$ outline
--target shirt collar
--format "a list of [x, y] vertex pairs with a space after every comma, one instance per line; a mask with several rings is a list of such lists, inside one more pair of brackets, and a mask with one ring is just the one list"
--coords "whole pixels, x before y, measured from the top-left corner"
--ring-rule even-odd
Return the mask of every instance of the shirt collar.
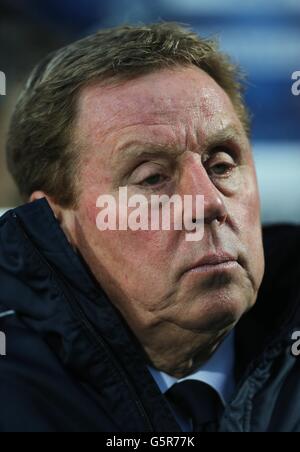
[[235, 387], [234, 367], [235, 363], [235, 334], [233, 330], [226, 338], [209, 360], [200, 368], [195, 372], [181, 379], [177, 379], [165, 373], [151, 367], [149, 369], [161, 392], [164, 394], [175, 384], [187, 380], [195, 380], [203, 382], [211, 386], [219, 395], [225, 405], [228, 403], [234, 391]]

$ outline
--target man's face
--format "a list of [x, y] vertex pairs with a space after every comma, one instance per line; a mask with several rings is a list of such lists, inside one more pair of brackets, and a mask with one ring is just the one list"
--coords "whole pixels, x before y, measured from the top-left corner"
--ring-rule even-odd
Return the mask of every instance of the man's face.
[[[104, 87], [99, 84], [87, 87], [80, 95], [75, 137], [83, 156], [80, 184], [82, 192], [75, 215], [75, 240], [78, 248], [102, 287], [146, 348], [156, 336], [167, 343], [168, 339], [182, 334], [182, 340], [196, 333], [207, 334], [230, 329], [255, 302], [264, 271], [264, 261], [261, 235], [260, 208], [256, 177], [251, 149], [242, 125], [226, 93], [203, 71], [195, 67], [162, 70], [112, 87]], [[205, 227], [204, 238], [197, 242], [186, 241], [186, 230], [154, 231], [99, 231], [95, 225], [99, 210], [96, 206], [97, 198], [104, 194], [111, 194], [118, 200], [119, 187], [128, 187], [128, 196], [141, 193], [148, 198], [152, 195], [205, 195]], [[189, 271], [201, 258], [225, 254], [230, 261], [224, 265], [207, 265]]]

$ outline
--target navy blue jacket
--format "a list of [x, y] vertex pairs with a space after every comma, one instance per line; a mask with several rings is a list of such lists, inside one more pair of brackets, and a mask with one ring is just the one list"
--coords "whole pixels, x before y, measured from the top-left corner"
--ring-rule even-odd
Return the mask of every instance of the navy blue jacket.
[[[84, 262], [72, 249], [45, 199], [8, 212], [0, 220], [0, 330], [6, 334], [7, 356], [0, 356], [0, 432], [181, 432], [168, 405], [147, 369], [147, 361], [140, 346], [122, 318], [96, 283]], [[241, 320], [237, 328], [236, 341], [238, 387], [221, 420], [220, 431], [246, 432], [251, 431], [300, 431], [300, 359], [291, 355], [291, 334], [300, 328], [300, 228], [291, 226], [279, 226], [264, 230], [267, 269], [256, 307]]]

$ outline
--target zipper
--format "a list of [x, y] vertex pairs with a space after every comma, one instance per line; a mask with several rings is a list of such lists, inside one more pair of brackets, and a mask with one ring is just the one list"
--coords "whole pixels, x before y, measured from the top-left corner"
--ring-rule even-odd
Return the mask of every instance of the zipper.
[[55, 277], [56, 280], [61, 287], [61, 289], [72, 310], [76, 316], [83, 325], [88, 334], [93, 341], [95, 341], [98, 346], [103, 349], [110, 359], [122, 378], [129, 390], [132, 396], [132, 400], [135, 404], [138, 411], [144, 422], [147, 427], [147, 432], [154, 432], [155, 430], [143, 404], [140, 399], [124, 368], [118, 363], [112, 350], [103, 337], [99, 335], [89, 321], [77, 300], [75, 296], [71, 298], [68, 287], [68, 283], [65, 282], [63, 277], [58, 274], [45, 258], [27, 234], [22, 222], [15, 212], [11, 215], [17, 222], [24, 236], [30, 243], [41, 260]]

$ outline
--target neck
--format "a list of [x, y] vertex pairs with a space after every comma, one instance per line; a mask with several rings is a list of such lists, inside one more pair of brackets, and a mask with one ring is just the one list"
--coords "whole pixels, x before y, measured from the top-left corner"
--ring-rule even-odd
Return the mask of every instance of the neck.
[[180, 335], [175, 337], [171, 334], [164, 334], [164, 339], [157, 337], [155, 342], [150, 340], [143, 346], [151, 363], [154, 368], [178, 379], [186, 377], [204, 365], [211, 357], [223, 341], [229, 330], [214, 333], [199, 333], [183, 331]]

